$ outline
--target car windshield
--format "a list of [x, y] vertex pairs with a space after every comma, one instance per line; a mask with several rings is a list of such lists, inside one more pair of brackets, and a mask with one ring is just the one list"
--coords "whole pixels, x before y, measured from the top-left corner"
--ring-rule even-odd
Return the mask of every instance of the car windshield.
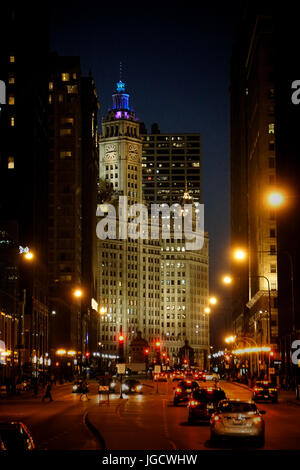
[[219, 410], [220, 412], [229, 413], [237, 413], [256, 412], [257, 408], [255, 404], [250, 403], [236, 402], [226, 402], [228, 401], [219, 404]]
[[5, 430], [0, 430], [0, 436], [6, 449], [9, 451], [10, 450], [17, 450], [19, 451], [26, 450], [26, 446], [25, 443], [27, 436], [24, 434], [23, 436], [18, 430], [14, 429], [3, 429]]
[[216, 403], [226, 398], [226, 396], [223, 390], [217, 390], [197, 389], [193, 394], [193, 398], [200, 402], [202, 402], [206, 403], [211, 402]]

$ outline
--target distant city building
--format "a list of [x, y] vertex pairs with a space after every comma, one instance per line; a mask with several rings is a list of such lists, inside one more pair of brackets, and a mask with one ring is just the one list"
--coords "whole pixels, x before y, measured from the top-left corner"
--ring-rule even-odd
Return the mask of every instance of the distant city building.
[[[208, 269], [208, 238], [206, 234], [203, 250], [185, 251], [185, 240], [174, 239], [174, 233], [166, 240], [161, 240], [161, 288], [160, 292], [161, 314], [161, 338], [163, 342], [163, 346], [174, 362], [179, 361], [179, 350], [185, 340], [189, 341], [194, 350], [195, 356], [195, 362], [203, 367], [207, 365], [207, 357], [209, 349], [209, 319], [204, 310], [208, 303], [209, 278]], [[149, 135], [142, 124], [143, 136], [143, 190], [148, 203], [167, 204], [181, 204], [201, 201], [201, 134], [161, 134], [158, 125], [154, 124]]]
[[201, 202], [201, 134], [192, 133], [161, 133], [157, 124], [152, 125], [151, 134], [147, 134], [144, 124], [142, 125], [143, 153], [142, 157], [143, 173], [143, 189], [146, 200], [150, 203], [167, 203], [170, 205], [179, 201], [182, 197], [185, 191], [187, 182], [187, 189], [195, 202]]
[[[101, 319], [99, 337], [101, 353], [114, 359], [118, 351], [118, 336], [121, 330], [125, 337], [125, 355], [128, 359], [129, 345], [139, 330], [145, 339], [152, 342], [160, 336], [160, 246], [158, 241], [127, 238], [120, 240], [118, 236], [116, 240], [106, 239], [97, 241], [98, 262], [98, 272], [97, 281], [98, 291], [97, 298]], [[139, 131], [139, 124], [129, 103], [129, 95], [125, 90], [125, 84], [120, 80], [117, 84], [116, 91], [113, 95], [113, 106], [102, 120], [102, 129], [99, 141], [100, 155], [100, 163], [99, 167], [100, 185], [103, 181], [111, 184], [113, 195], [111, 201], [104, 197], [103, 204], [99, 204], [99, 210], [106, 215], [106, 207], [105, 202], [112, 202], [118, 209], [118, 196], [127, 196], [128, 206], [143, 202], [142, 185], [142, 141]]]

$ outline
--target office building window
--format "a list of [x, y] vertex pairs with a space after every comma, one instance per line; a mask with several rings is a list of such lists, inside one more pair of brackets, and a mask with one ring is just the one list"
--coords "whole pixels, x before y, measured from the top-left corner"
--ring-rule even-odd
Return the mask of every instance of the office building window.
[[68, 73], [62, 73], [61, 76], [61, 80], [64, 81], [69, 81], [70, 79], [70, 74]]
[[10, 120], [10, 124], [13, 128], [15, 125], [15, 117], [13, 116], [11, 116]]
[[14, 63], [15, 61], [15, 56], [14, 55], [10, 55], [9, 61], [11, 62], [9, 63]]
[[8, 169], [14, 169], [14, 158], [15, 157], [12, 156], [8, 157]]
[[275, 132], [275, 127], [274, 123], [269, 123], [268, 128], [268, 133], [270, 134], [274, 134]]
[[9, 74], [9, 81], [8, 79], [9, 84], [14, 84], [15, 82], [15, 78], [13, 74]]
[[8, 104], [10, 105], [14, 105], [15, 103], [15, 99], [14, 95], [10, 95], [9, 97]]
[[72, 157], [72, 152], [70, 151], [61, 151], [60, 153], [60, 157], [61, 159], [68, 158]]

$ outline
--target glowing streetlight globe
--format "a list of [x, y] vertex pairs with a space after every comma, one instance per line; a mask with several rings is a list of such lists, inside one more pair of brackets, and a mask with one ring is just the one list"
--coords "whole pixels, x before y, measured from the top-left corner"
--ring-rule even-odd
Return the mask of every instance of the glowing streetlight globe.
[[284, 202], [284, 195], [281, 193], [276, 191], [271, 193], [268, 196], [268, 201], [269, 205], [273, 207], [277, 207], [281, 206]]
[[211, 311], [212, 310], [208, 307], [207, 306], [204, 310], [205, 313], [209, 314]]
[[209, 303], [213, 305], [215, 305], [217, 303], [217, 299], [215, 297], [211, 297], [209, 300]]
[[234, 257], [235, 259], [241, 261], [239, 260], [244, 260], [246, 257], [246, 253], [245, 251], [241, 249], [236, 249], [234, 253]]
[[223, 277], [223, 283], [227, 284], [231, 284], [232, 282], [232, 277], [227, 275]]
[[83, 293], [81, 289], [77, 289], [74, 291], [74, 295], [77, 299], [78, 298], [82, 297]]

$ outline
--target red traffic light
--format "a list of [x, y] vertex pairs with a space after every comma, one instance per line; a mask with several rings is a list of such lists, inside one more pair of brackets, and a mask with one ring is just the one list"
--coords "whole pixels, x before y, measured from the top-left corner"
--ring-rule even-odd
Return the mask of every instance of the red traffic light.
[[90, 352], [86, 352], [85, 355], [85, 357], [89, 357], [90, 356]]
[[145, 347], [144, 352], [147, 356], [148, 355], [150, 351], [147, 347], [146, 349]]
[[123, 343], [124, 341], [124, 336], [123, 335], [119, 335], [118, 341], [120, 342], [118, 343]]
[[186, 360], [185, 358], [183, 362], [186, 364], [187, 364], [188, 360], [187, 362], [187, 358]]
[[165, 356], [166, 358], [166, 353], [165, 352], [162, 354], [164, 358]]
[[157, 349], [158, 348], [160, 347], [160, 341], [157, 341], [155, 344]]

